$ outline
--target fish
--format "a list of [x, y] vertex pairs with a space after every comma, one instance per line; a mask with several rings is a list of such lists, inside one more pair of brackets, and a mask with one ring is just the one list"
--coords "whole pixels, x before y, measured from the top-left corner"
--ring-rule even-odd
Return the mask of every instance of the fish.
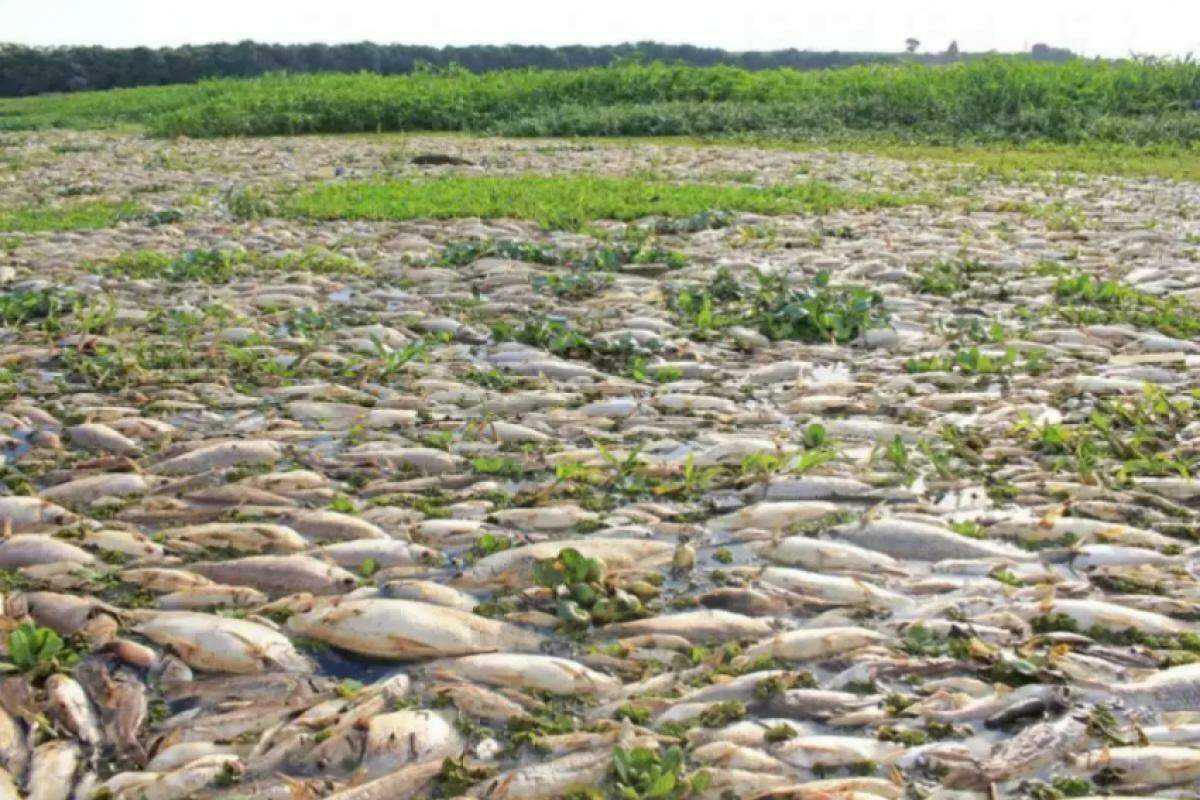
[[188, 570], [211, 580], [237, 586], [246, 586], [273, 594], [304, 592], [322, 595], [341, 594], [357, 586], [357, 577], [338, 566], [307, 555], [292, 554], [251, 556], [219, 561], [201, 561], [188, 564]]
[[27, 800], [68, 800], [75, 782], [76, 775], [82, 763], [82, 752], [76, 743], [63, 740], [52, 740], [37, 746], [33, 751], [25, 787]]
[[15, 568], [39, 565], [66, 563], [77, 565], [94, 563], [97, 559], [86, 551], [68, 542], [47, 535], [37, 534], [17, 534], [0, 542], [0, 568]]
[[636, 566], [649, 567], [670, 563], [674, 553], [674, 546], [669, 543], [652, 540], [590, 536], [591, 537], [545, 542], [508, 549], [482, 558], [463, 574], [460, 582], [467, 586], [483, 586], [495, 584], [511, 587], [521, 587], [531, 583], [534, 565], [539, 561], [554, 558], [565, 548], [573, 548], [585, 557], [599, 559], [611, 570]]
[[951, 530], [926, 523], [896, 518], [882, 518], [861, 523], [836, 527], [830, 530], [830, 534], [851, 544], [892, 557], [923, 561], [936, 561], [948, 559], [1004, 558], [1014, 562], [1033, 561], [1037, 556], [1000, 543], [966, 537]]
[[540, 644], [543, 637], [518, 627], [449, 608], [415, 601], [378, 598], [358, 600], [339, 598], [315, 603], [310, 610], [292, 615], [287, 622], [288, 629], [294, 633], [316, 639], [357, 654], [397, 660], [506, 651], [535, 650]]
[[1034, 773], [1053, 764], [1061, 763], [1066, 756], [1076, 753], [1085, 748], [1090, 737], [1086, 715], [1066, 714], [1058, 719], [1034, 723], [995, 747], [981, 765], [981, 774], [986, 782], [1000, 783]]
[[191, 475], [238, 466], [272, 465], [283, 457], [283, 451], [279, 443], [267, 440], [243, 440], [219, 442], [203, 445], [182, 454], [162, 460], [152, 467], [154, 472], [161, 475]]
[[768, 621], [720, 610], [703, 610], [664, 615], [605, 625], [602, 630], [605, 635], [616, 638], [666, 634], [679, 636], [693, 643], [723, 642], [732, 639], [759, 639], [771, 633], [773, 629]]
[[57, 720], [82, 743], [93, 748], [97, 747], [103, 740], [98, 716], [82, 686], [71, 677], [61, 674], [56, 674], [48, 677], [45, 684], [45, 689], [50, 710]]
[[778, 563], [820, 572], [833, 571], [848, 571], [870, 573], [904, 574], [900, 563], [889, 556], [868, 549], [833, 541], [793, 535], [774, 542], [766, 543], [756, 548], [762, 556]]
[[190, 611], [151, 611], [134, 614], [138, 622], [134, 630], [157, 644], [170, 647], [190, 666], [202, 670], [245, 674], [277, 669], [301, 673], [312, 672], [313, 664], [297, 651], [288, 637], [264, 625], [249, 621]]
[[753, 644], [744, 651], [748, 657], [764, 656], [795, 661], [802, 661], [832, 657], [881, 642], [884, 637], [871, 629], [851, 627], [801, 629], [778, 634]]
[[421, 794], [442, 769], [442, 761], [438, 760], [424, 762], [407, 765], [395, 771], [367, 782], [341, 790], [327, 796], [324, 800], [408, 800]]
[[69, 524], [76, 519], [76, 515], [56, 504], [37, 497], [25, 496], [0, 496], [0, 527], [5, 527], [12, 532], [19, 533], [43, 527], [55, 527]]
[[368, 776], [375, 777], [392, 772], [410, 764], [435, 760], [460, 758], [467, 745], [446, 714], [435, 711], [403, 709], [373, 716], [367, 721], [367, 731], [362, 766]]
[[520, 653], [490, 653], [434, 662], [426, 667], [430, 675], [436, 679], [472, 682], [571, 696], [602, 696], [614, 694], [621, 688], [621, 681], [567, 659], [541, 655]]
[[1145, 747], [1120, 746], [1088, 751], [1075, 756], [1073, 762], [1077, 768], [1090, 772], [1104, 770], [1120, 784], [1151, 786], [1168, 786], [1186, 783], [1200, 779], [1200, 749], [1180, 746], [1150, 745]]
[[608, 774], [612, 761], [612, 747], [602, 749], [573, 753], [554, 759], [515, 768], [473, 787], [468, 796], [482, 800], [552, 800], [563, 797], [572, 789], [596, 785]]

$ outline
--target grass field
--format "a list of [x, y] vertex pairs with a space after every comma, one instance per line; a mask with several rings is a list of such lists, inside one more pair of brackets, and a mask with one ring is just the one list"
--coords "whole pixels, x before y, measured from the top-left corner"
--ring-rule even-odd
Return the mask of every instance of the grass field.
[[865, 134], [924, 144], [959, 144], [967, 142], [1101, 142], [1134, 145], [1188, 145], [1200, 139], [1200, 66], [1190, 62], [1155, 63], [1074, 61], [1052, 65], [1008, 57], [946, 66], [868, 66], [825, 71], [770, 70], [755, 73], [728, 67], [627, 66], [569, 71], [512, 71], [477, 75], [455, 71], [386, 77], [368, 74], [276, 75], [246, 80], [215, 80], [197, 84], [0, 100], [0, 129], [137, 125], [157, 136], [214, 136], [391, 131], [454, 131], [523, 136], [640, 136], [740, 134], [832, 135]]
[[105, 228], [125, 219], [131, 219], [139, 213], [140, 206], [133, 202], [117, 202], [90, 201], [44, 206], [27, 206], [4, 209], [0, 207], [0, 232], [30, 232], [76, 230]]
[[348, 182], [321, 184], [288, 200], [283, 210], [288, 216], [316, 219], [398, 219], [471, 217], [532, 219], [548, 229], [574, 229], [597, 219], [632, 220], [648, 216], [684, 217], [714, 210], [774, 214], [803, 212], [824, 213], [837, 208], [875, 208], [902, 205], [905, 199], [890, 194], [845, 192], [818, 181], [766, 189], [694, 183], [676, 183], [581, 176], [519, 176], [502, 178], [450, 177], [430, 181]]

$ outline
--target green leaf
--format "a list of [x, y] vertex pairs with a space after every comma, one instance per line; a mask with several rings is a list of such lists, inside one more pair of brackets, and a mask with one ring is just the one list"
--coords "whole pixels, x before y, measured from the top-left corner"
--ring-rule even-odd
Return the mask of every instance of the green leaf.
[[565, 581], [564, 575], [556, 568], [554, 559], [546, 559], [535, 562], [533, 569], [533, 579], [536, 584], [544, 587], [553, 588], [563, 584]]
[[632, 766], [628, 752], [622, 748], [616, 747], [613, 752], [614, 766], [621, 781], [627, 783], [631, 781], [632, 771]]
[[28, 624], [24, 624], [10, 633], [8, 641], [9, 653], [15, 665], [24, 668], [28, 668], [34, 664], [34, 652], [32, 638], [32, 628]]
[[587, 625], [591, 623], [591, 618], [589, 614], [581, 608], [579, 604], [571, 600], [560, 600], [556, 605], [558, 615], [561, 619], [569, 624], [582, 625]]
[[51, 660], [62, 650], [64, 645], [62, 640], [53, 630], [47, 629], [42, 629], [38, 648], [37, 659], [39, 663]]
[[669, 797], [676, 785], [676, 777], [674, 773], [669, 772], [659, 776], [651, 785], [646, 793], [646, 797], [652, 800]]

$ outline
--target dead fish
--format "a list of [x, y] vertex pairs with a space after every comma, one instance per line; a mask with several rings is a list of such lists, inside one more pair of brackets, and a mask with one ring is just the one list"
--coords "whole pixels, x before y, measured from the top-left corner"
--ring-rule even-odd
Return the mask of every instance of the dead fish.
[[855, 736], [811, 735], [793, 738], [772, 746], [767, 751], [772, 755], [795, 768], [808, 769], [815, 767], [841, 767], [868, 762], [879, 764], [888, 764], [905, 751], [905, 747], [899, 744]]
[[377, 442], [357, 446], [343, 453], [341, 458], [347, 462], [357, 464], [384, 463], [411, 468], [422, 474], [438, 474], [452, 472], [463, 466], [466, 462], [463, 458], [434, 448], [398, 446], [385, 442]]
[[556, 759], [515, 768], [472, 788], [469, 796], [485, 800], [555, 800], [566, 795], [570, 789], [596, 785], [604, 779], [612, 764], [612, 748], [574, 753]]
[[511, 719], [527, 716], [527, 710], [510, 698], [488, 689], [470, 684], [460, 683], [434, 685], [430, 691], [435, 697], [448, 699], [461, 713], [486, 721], [506, 723]]
[[381, 569], [418, 564], [437, 564], [441, 559], [441, 555], [435, 550], [424, 546], [391, 539], [359, 539], [322, 546], [316, 552], [342, 567], [357, 568], [369, 560]]
[[161, 567], [128, 568], [121, 572], [123, 582], [138, 586], [150, 592], [172, 592], [209, 585], [213, 582], [205, 577], [186, 570]]
[[984, 720], [984, 726], [988, 728], [1003, 728], [1030, 718], [1042, 718], [1048, 715], [1059, 715], [1069, 707], [1069, 691], [1064, 688], [1058, 693], [1052, 693], [1035, 696], [1009, 706]]
[[287, 514], [282, 519], [289, 525], [315, 543], [320, 544], [367, 539], [373, 539], [390, 541], [391, 537], [381, 528], [365, 519], [347, 514], [326, 510], [305, 510]]
[[971, 700], [956, 708], [936, 707], [927, 701], [914, 704], [907, 709], [907, 713], [915, 714], [941, 722], [958, 722], [984, 719], [1034, 699], [1051, 702], [1061, 691], [1061, 687], [1045, 684], [1033, 684], [1019, 687], [1012, 691]]
[[30, 756], [30, 752], [19, 722], [2, 707], [0, 707], [0, 767], [17, 776], [23, 775]]
[[938, 561], [947, 559], [1005, 558], [1015, 562], [1035, 560], [1034, 554], [997, 543], [963, 536], [951, 530], [928, 524], [892, 517], [838, 527], [831, 530], [832, 534], [855, 545], [896, 558], [910, 559], [918, 561]]
[[372, 777], [391, 772], [412, 763], [461, 757], [466, 743], [445, 714], [426, 710], [403, 709], [398, 711], [372, 716], [368, 722], [362, 768]]
[[476, 598], [469, 594], [437, 582], [428, 580], [397, 580], [384, 583], [379, 587], [380, 596], [388, 598], [413, 600], [450, 607], [462, 611], [471, 612], [478, 604]]
[[276, 672], [272, 673], [236, 675], [196, 679], [164, 688], [164, 698], [173, 701], [188, 699], [202, 700], [214, 705], [233, 700], [244, 700], [267, 705], [282, 705], [288, 707], [308, 707], [335, 692], [336, 680], [303, 674]]
[[137, 559], [160, 559], [164, 553], [163, 547], [142, 534], [135, 531], [107, 528], [98, 530], [83, 530], [81, 542], [87, 546], [103, 552], [118, 553]]
[[253, 556], [223, 561], [205, 561], [188, 564], [189, 570], [212, 580], [232, 585], [252, 587], [270, 593], [285, 593], [306, 592], [322, 595], [344, 593], [358, 585], [354, 575], [335, 565], [304, 555], [293, 554]]
[[168, 720], [160, 725], [165, 732], [158, 746], [162, 748], [188, 742], [232, 741], [242, 737], [256, 737], [265, 731], [279, 726], [295, 714], [295, 709], [281, 705], [258, 704], [200, 716], [193, 713]]
[[697, 796], [702, 800], [719, 800], [723, 794], [727, 797], [748, 798], [757, 798], [774, 789], [792, 785], [795, 781], [794, 776], [748, 770], [713, 767], [704, 769], [708, 775], [709, 788]]
[[0, 541], [0, 568], [15, 568], [46, 564], [55, 564], [64, 562], [74, 564], [88, 564], [95, 561], [95, 557], [78, 547], [65, 541], [44, 534], [18, 534]]
[[120, 614], [119, 609], [104, 602], [90, 597], [51, 592], [28, 592], [13, 596], [14, 600], [18, 599], [25, 605], [25, 610], [38, 624], [52, 629], [63, 636], [69, 636], [81, 632], [92, 618], [101, 613]]
[[767, 616], [780, 615], [799, 605], [803, 605], [805, 598], [788, 591], [769, 586], [751, 589], [730, 587], [714, 589], [701, 595], [697, 599], [698, 604], [706, 608], [717, 609], [752, 616]]
[[137, 442], [105, 424], [101, 423], [86, 423], [66, 428], [66, 432], [72, 445], [87, 450], [113, 453], [119, 455], [136, 456], [140, 454], [141, 448]]
[[551, 656], [516, 653], [492, 653], [469, 656], [431, 663], [427, 668], [433, 678], [460, 680], [539, 691], [553, 694], [580, 696], [613, 694], [621, 688], [621, 682], [576, 662]]
[[77, 681], [63, 674], [55, 674], [46, 679], [45, 688], [50, 710], [63, 726], [81, 742], [91, 747], [95, 747], [100, 744], [103, 738], [98, 717], [84, 689]]
[[75, 743], [62, 740], [53, 740], [40, 745], [33, 751], [26, 786], [27, 800], [68, 800], [75, 782], [75, 777], [81, 763], [81, 750]]
[[212, 742], [185, 742], [172, 745], [160, 750], [146, 766], [147, 771], [161, 773], [173, 770], [207, 756], [214, 755], [237, 755], [237, 750], [233, 746], [216, 744]]
[[1151, 745], [1144, 747], [1108, 747], [1083, 753], [1074, 758], [1075, 765], [1081, 769], [1091, 771], [1103, 770], [1121, 784], [1152, 786], [1167, 786], [1186, 783], [1200, 779], [1200, 749], [1175, 746]]
[[149, 705], [144, 684], [126, 670], [111, 672], [102, 661], [85, 659], [75, 668], [74, 672], [100, 707], [106, 739], [116, 747], [118, 752], [129, 757], [139, 764], [145, 764], [146, 754], [139, 739], [149, 714]]
[[40, 494], [43, 499], [57, 503], [71, 505], [89, 504], [105, 497], [127, 497], [144, 494], [150, 489], [150, 483], [141, 475], [134, 473], [111, 473], [82, 477], [44, 489]]
[[300, 552], [310, 547], [310, 543], [294, 529], [282, 525], [262, 523], [222, 523], [218, 522], [165, 529], [160, 534], [168, 545], [185, 544], [201, 548], [228, 548], [245, 552], [286, 554]]
[[318, 602], [308, 611], [290, 616], [287, 626], [292, 631], [359, 654], [401, 660], [437, 656], [449, 656], [511, 650], [519, 651], [536, 649], [542, 637], [511, 625], [453, 609], [414, 601], [375, 598], [360, 600], [337, 599]]
[[247, 466], [271, 464], [279, 460], [283, 455], [281, 446], [276, 442], [265, 440], [243, 440], [222, 442], [199, 447], [183, 454], [160, 462], [153, 468], [156, 473], [164, 475], [186, 475], [239, 466]]
[[9, 525], [13, 531], [19, 532], [40, 526], [67, 525], [75, 519], [75, 515], [59, 506], [36, 497], [20, 496], [0, 497], [0, 522]]
[[312, 664], [296, 650], [287, 637], [264, 625], [243, 620], [202, 613], [183, 611], [136, 612], [139, 623], [134, 630], [160, 645], [171, 647], [188, 665], [202, 670], [247, 673], [276, 669], [302, 673], [312, 671]]
[[726, 741], [715, 741], [693, 749], [690, 754], [691, 759], [700, 764], [730, 769], [738, 769], [777, 774], [791, 774], [793, 770], [791, 766], [760, 750]]
[[20, 800], [20, 794], [17, 788], [16, 782], [9, 770], [0, 766], [0, 800]]
[[250, 587], [230, 586], [218, 584], [209, 584], [203, 586], [185, 589], [163, 595], [157, 598], [156, 605], [164, 610], [200, 610], [217, 607], [224, 608], [245, 608], [257, 606], [267, 602], [268, 598], [264, 593]]
[[123, 787], [118, 783], [116, 787], [112, 787], [113, 779], [105, 784], [117, 800], [185, 800], [193, 797], [200, 791], [221, 780], [230, 781], [236, 780], [244, 771], [244, 767], [237, 755], [213, 754], [201, 757], [185, 765], [165, 773], [143, 773], [149, 777], [145, 780], [137, 781]]
[[876, 497], [877, 493], [870, 485], [851, 478], [817, 475], [796, 477], [778, 477], [770, 480], [765, 489], [765, 494], [762, 499], [770, 501], [850, 500], [862, 500]]
[[1151, 707], [1161, 712], [1184, 711], [1200, 708], [1200, 662], [1169, 668], [1141, 680], [1117, 685], [1103, 685], [1095, 687], [1102, 693], [1110, 693], [1124, 699], [1131, 704]]
[[652, 540], [592, 536], [587, 537], [540, 543], [508, 549], [481, 559], [463, 574], [463, 583], [473, 586], [496, 583], [511, 587], [521, 587], [531, 583], [534, 564], [538, 561], [556, 557], [563, 549], [574, 548], [585, 557], [600, 559], [610, 570], [636, 566], [650, 568], [670, 563], [674, 550], [673, 544]]
[[834, 716], [878, 705], [883, 698], [880, 696], [862, 695], [846, 692], [817, 689], [789, 689], [779, 694], [772, 695], [767, 704], [770, 713], [791, 718], [826, 720]]
[[877, 608], [904, 609], [914, 604], [909, 597], [878, 587], [867, 581], [854, 578], [823, 574], [785, 567], [766, 567], [761, 570], [753, 569], [743, 570], [740, 574], [752, 574], [765, 583], [805, 596], [836, 604], [859, 605]]
[[981, 770], [986, 781], [998, 783], [1031, 774], [1060, 761], [1066, 756], [1077, 752], [1085, 746], [1090, 737], [1086, 716], [1068, 714], [1057, 720], [1036, 723], [1025, 728], [1013, 737], [1000, 743], [982, 764]]
[[604, 634], [613, 637], [623, 637], [664, 634], [680, 636], [691, 642], [698, 643], [727, 641], [733, 639], [759, 639], [770, 634], [773, 629], [768, 622], [760, 619], [718, 610], [701, 610], [653, 617], [606, 625], [602, 630]]
[[1169, 635], [1181, 633], [1189, 629], [1185, 624], [1164, 615], [1147, 611], [1142, 611], [1123, 605], [1090, 599], [1078, 600], [1057, 598], [1047, 603], [1020, 604], [1018, 613], [1032, 617], [1051, 614], [1061, 614], [1071, 618], [1083, 631], [1095, 627], [1120, 631], [1132, 628], [1154, 635]]
[[180, 496], [190, 504], [200, 506], [212, 506], [253, 507], [266, 509], [280, 507], [289, 508], [297, 505], [294, 499], [242, 484], [226, 484], [221, 486], [207, 487], [184, 493]]
[[779, 530], [801, 523], [829, 516], [838, 512], [841, 508], [833, 503], [818, 501], [768, 501], [754, 504], [724, 516], [718, 517], [710, 521], [709, 526], [715, 530], [726, 531], [734, 531], [750, 528], [770, 530]]
[[793, 536], [759, 546], [758, 550], [762, 555], [776, 562], [820, 572], [829, 571], [844, 571], [892, 573], [903, 573], [899, 563], [887, 555], [853, 545], [803, 536]]
[[302, 469], [246, 476], [238, 483], [273, 493], [286, 496], [321, 489], [329, 485], [329, 479], [317, 472]]
[[802, 629], [781, 633], [751, 645], [745, 652], [746, 656], [753, 657], [764, 655], [782, 659], [799, 661], [828, 658], [875, 644], [883, 640], [883, 635], [869, 629], [853, 627]]
[[411, 764], [371, 781], [339, 791], [327, 796], [324, 800], [408, 800], [423, 792], [430, 782], [438, 775], [442, 768], [442, 760], [434, 760], [421, 763]]
[[517, 528], [552, 531], [566, 530], [581, 524], [594, 522], [599, 519], [599, 515], [586, 511], [573, 504], [559, 504], [530, 508], [517, 508], [492, 513], [492, 517], [500, 524]]

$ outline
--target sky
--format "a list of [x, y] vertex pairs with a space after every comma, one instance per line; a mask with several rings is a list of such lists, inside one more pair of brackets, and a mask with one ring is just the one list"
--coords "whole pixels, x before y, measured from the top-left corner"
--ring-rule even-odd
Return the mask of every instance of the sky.
[[941, 51], [954, 39], [964, 51], [1021, 51], [1040, 41], [1091, 56], [1180, 55], [1200, 51], [1200, 0], [880, 0], [760, 0], [664, 2], [657, 0], [215, 0], [0, 0], [0, 41], [39, 45], [76, 44], [167, 46], [247, 39], [279, 43], [364, 41], [435, 45], [504, 44], [603, 44], [647, 40], [745, 50], [778, 48], [899, 51], [909, 36], [920, 39], [920, 51]]

